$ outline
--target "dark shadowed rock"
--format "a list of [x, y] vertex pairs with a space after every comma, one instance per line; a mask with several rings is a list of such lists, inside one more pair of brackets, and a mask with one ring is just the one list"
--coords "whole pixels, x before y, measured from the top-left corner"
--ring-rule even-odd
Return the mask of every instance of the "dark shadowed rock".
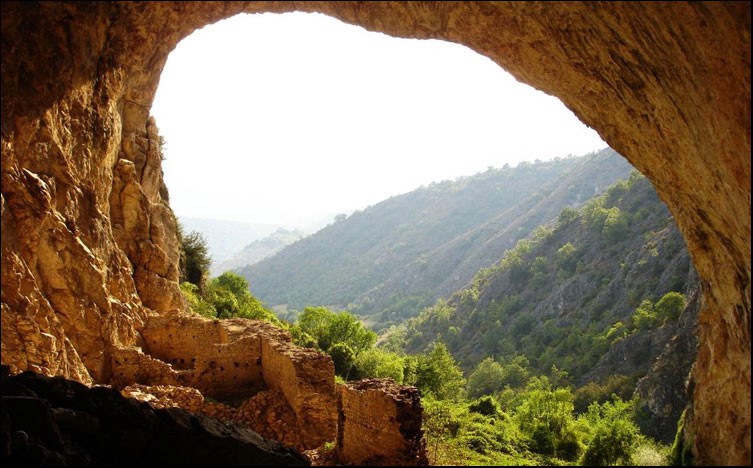
[[180, 465], [260, 466], [269, 465], [309, 465], [308, 459], [296, 451], [276, 442], [265, 439], [247, 428], [189, 412], [180, 408], [154, 409], [147, 404], [123, 397], [118, 391], [105, 387], [88, 388], [82, 384], [59, 377], [49, 378], [29, 371], [15, 376], [2, 376], [2, 463], [14, 466], [45, 465]]

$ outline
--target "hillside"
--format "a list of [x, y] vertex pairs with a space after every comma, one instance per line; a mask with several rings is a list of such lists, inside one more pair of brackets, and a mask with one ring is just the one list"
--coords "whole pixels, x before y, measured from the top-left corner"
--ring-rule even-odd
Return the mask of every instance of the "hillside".
[[289, 245], [303, 238], [306, 234], [299, 229], [289, 230], [279, 227], [276, 231], [265, 237], [249, 243], [244, 248], [233, 254], [225, 260], [220, 262], [213, 262], [212, 270], [214, 274], [220, 274], [226, 271], [238, 269], [258, 262], [273, 255]]
[[365, 318], [376, 329], [381, 329], [415, 315], [424, 307], [465, 285], [479, 269], [491, 265], [508, 249], [542, 223], [556, 216], [563, 206], [580, 204], [629, 173], [630, 165], [610, 148], [594, 154], [489, 170], [474, 176], [433, 184], [403, 195], [394, 197], [350, 216], [254, 265], [238, 270], [248, 281], [254, 294], [270, 305], [286, 304], [296, 310], [308, 305], [325, 305], [337, 308], [347, 308]]
[[[570, 208], [562, 210], [557, 220], [536, 230], [532, 235], [521, 241], [496, 264], [479, 272], [468, 286], [424, 311], [417, 317], [390, 331], [385, 345], [411, 353], [420, 352], [436, 340], [443, 341], [468, 374], [488, 356], [510, 363], [515, 356], [524, 356], [533, 372], [546, 375], [553, 367], [566, 372], [576, 389], [592, 382], [602, 384], [614, 376], [624, 376], [631, 392], [638, 380], [647, 376], [652, 365], [657, 366], [652, 375], [639, 386], [645, 409], [645, 427], [656, 427], [654, 436], [665, 440], [673, 436], [675, 423], [686, 402], [684, 382], [695, 354], [695, 334], [700, 285], [683, 240], [670, 214], [646, 179], [635, 172], [629, 178], [614, 185], [602, 196], [592, 199], [580, 211]], [[671, 292], [682, 293], [689, 306], [678, 306], [670, 311], [662, 297]]]

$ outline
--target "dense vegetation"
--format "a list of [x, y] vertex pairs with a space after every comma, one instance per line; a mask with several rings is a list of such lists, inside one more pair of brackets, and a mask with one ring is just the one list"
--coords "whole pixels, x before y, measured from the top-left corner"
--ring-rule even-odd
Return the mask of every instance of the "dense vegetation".
[[563, 206], [581, 204], [596, 193], [629, 174], [630, 166], [610, 148], [595, 154], [488, 170], [474, 176], [433, 184], [357, 212], [290, 246], [268, 259], [237, 271], [246, 278], [259, 298], [271, 305], [286, 304], [289, 309], [301, 310], [308, 305], [325, 305], [335, 309], [347, 309], [359, 315], [377, 332], [415, 315], [422, 309], [465, 285], [479, 269], [494, 264], [517, 240], [526, 236], [542, 223], [554, 218]]
[[[488, 355], [508, 359], [523, 355], [537, 373], [548, 372], [553, 366], [566, 371], [576, 383], [584, 384], [613, 373], [614, 369], [597, 370], [596, 363], [615, 345], [626, 340], [636, 343], [669, 321], [676, 321], [686, 304], [685, 298], [697, 284], [695, 273], [683, 241], [669, 213], [645, 178], [634, 172], [629, 178], [614, 185], [603, 195], [588, 202], [581, 211], [565, 207], [555, 223], [538, 228], [533, 235], [521, 241], [496, 264], [479, 272], [468, 287], [424, 310], [419, 316], [390, 331], [388, 341], [391, 348], [419, 352], [440, 335], [465, 370], [471, 370]], [[644, 373], [659, 350], [647, 350], [621, 369], [631, 375]]]
[[[433, 464], [494, 465], [559, 465], [666, 464], [670, 449], [645, 435], [648, 422], [645, 402], [639, 399], [636, 384], [680, 326], [692, 326], [694, 319], [680, 320], [697, 312], [697, 279], [684, 244], [669, 214], [646, 179], [635, 172], [578, 208], [568, 205], [506, 252], [498, 262], [477, 272], [466, 287], [424, 309], [415, 317], [378, 335], [351, 312], [320, 306], [306, 306], [298, 315], [281, 320], [249, 292], [245, 278], [230, 272], [198, 284], [186, 282], [181, 286], [194, 312], [220, 318], [237, 316], [267, 320], [289, 329], [297, 345], [319, 349], [332, 357], [338, 378], [352, 380], [369, 377], [389, 377], [397, 382], [418, 387], [422, 392], [428, 453]], [[202, 252], [200, 237], [184, 236], [185, 252]], [[671, 454], [676, 460], [685, 456], [680, 446]], [[673, 433], [654, 435], [667, 443]], [[673, 425], [678, 416], [664, 415]], [[672, 412], [685, 405], [674, 401]], [[408, 310], [420, 302], [406, 304]]]

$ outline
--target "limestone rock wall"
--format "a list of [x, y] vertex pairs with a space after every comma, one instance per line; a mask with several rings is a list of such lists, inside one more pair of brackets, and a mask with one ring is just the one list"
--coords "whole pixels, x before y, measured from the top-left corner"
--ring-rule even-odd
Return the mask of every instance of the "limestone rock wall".
[[168, 53], [193, 30], [240, 12], [319, 11], [372, 30], [403, 37], [444, 39], [464, 44], [503, 66], [520, 80], [555, 95], [653, 182], [659, 194], [673, 213], [702, 280], [704, 299], [699, 321], [699, 350], [694, 368], [693, 407], [686, 427], [693, 432], [696, 461], [705, 464], [750, 464], [750, 313], [751, 309], [750, 204], [750, 2], [93, 2], [2, 2], [0, 21], [2, 195], [0, 205], [2, 288], [2, 360], [16, 370], [34, 369], [49, 375], [67, 375], [84, 382], [109, 382], [113, 376], [111, 365], [121, 351], [138, 345], [145, 319], [152, 311], [162, 314], [181, 306], [177, 283], [177, 240], [160, 175], [154, 124], [149, 119], [149, 109]]
[[425, 449], [425, 442], [421, 428], [423, 411], [416, 388], [397, 385], [390, 379], [367, 379], [359, 381], [342, 384], [337, 386], [339, 417], [336, 451], [340, 463], [367, 466], [384, 465], [397, 466], [428, 465]]

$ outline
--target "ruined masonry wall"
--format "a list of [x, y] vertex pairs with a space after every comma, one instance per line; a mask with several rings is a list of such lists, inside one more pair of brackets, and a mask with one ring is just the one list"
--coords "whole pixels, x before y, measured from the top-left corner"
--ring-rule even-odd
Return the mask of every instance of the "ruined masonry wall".
[[241, 319], [213, 320], [194, 315], [171, 314], [149, 316], [141, 333], [143, 338], [142, 349], [131, 347], [114, 350], [112, 354], [113, 382], [122, 387], [136, 383], [146, 385], [164, 385], [195, 388], [208, 397], [226, 400], [246, 399], [268, 388], [283, 394], [294, 414], [300, 434], [300, 447], [307, 449], [316, 448], [336, 438], [337, 406], [334, 385], [334, 367], [329, 356], [320, 352], [295, 346], [288, 332], [265, 322]]
[[337, 386], [339, 418], [337, 442], [337, 457], [341, 463], [359, 465], [428, 465], [421, 426], [423, 409], [416, 388], [397, 385], [390, 379], [366, 379]]
[[204, 394], [211, 397], [224, 399], [247, 396], [254, 393], [265, 386], [262, 373], [261, 336], [270, 335], [278, 339], [285, 339], [275, 327], [262, 322], [235, 320], [209, 320], [198, 316], [176, 315], [163, 315], [149, 318], [142, 333], [145, 352], [181, 371], [180, 384], [198, 389]]
[[264, 335], [262, 339], [263, 373], [264, 380], [270, 388], [282, 391], [297, 417], [301, 431], [302, 445], [309, 449], [317, 448], [325, 442], [334, 440], [336, 436], [337, 419], [336, 410], [337, 405], [334, 384], [334, 366], [331, 359], [328, 355], [309, 349], [299, 348], [288, 342], [270, 339]]

